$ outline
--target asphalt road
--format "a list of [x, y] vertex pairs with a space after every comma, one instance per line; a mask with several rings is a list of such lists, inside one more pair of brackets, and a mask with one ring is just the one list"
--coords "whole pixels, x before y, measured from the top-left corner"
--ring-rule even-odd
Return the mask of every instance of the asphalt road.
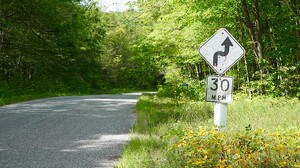
[[0, 108], [0, 168], [78, 168], [112, 167], [117, 161], [125, 144], [129, 141], [129, 133], [135, 121], [135, 116], [132, 112], [132, 108], [136, 105], [138, 95], [133, 94], [127, 95], [112, 95], [61, 97], [43, 99], [16, 104], [5, 106]]

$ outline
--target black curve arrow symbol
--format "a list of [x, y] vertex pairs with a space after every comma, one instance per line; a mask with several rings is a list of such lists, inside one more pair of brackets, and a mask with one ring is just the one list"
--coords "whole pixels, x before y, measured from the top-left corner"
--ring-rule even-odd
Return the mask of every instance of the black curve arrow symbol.
[[218, 51], [214, 53], [213, 60], [213, 66], [217, 66], [218, 64], [218, 58], [219, 54], [221, 56], [226, 56], [229, 52], [229, 50], [230, 46], [234, 46], [233, 45], [229, 38], [227, 37], [221, 45], [221, 46], [225, 46], [225, 50], [224, 52], [222, 51]]

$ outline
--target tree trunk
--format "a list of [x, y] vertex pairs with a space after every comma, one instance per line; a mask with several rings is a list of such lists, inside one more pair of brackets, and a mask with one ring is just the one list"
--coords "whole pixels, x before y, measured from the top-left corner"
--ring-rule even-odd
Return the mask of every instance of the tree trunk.
[[2, 47], [4, 39], [4, 33], [2, 29], [3, 29], [3, 17], [4, 19], [2, 8], [1, 10], [2, 5], [3, 7], [2, 0], [0, 0], [0, 55], [2, 52]]
[[246, 76], [247, 88], [250, 100], [252, 97], [252, 92], [250, 86], [250, 81], [248, 68], [246, 56], [244, 56], [244, 62], [245, 66]]
[[264, 74], [264, 69], [262, 64], [263, 56], [263, 51], [262, 32], [262, 28], [260, 22], [259, 6], [259, 2], [258, 0], [254, 0], [253, 9], [254, 21], [251, 21], [250, 15], [249, 8], [247, 3], [246, 0], [241, 0], [241, 2], [245, 18], [244, 23], [248, 29], [250, 37], [252, 41], [253, 46], [253, 51], [256, 57], [260, 73], [260, 74]]
[[[0, 56], [2, 52], [2, 47], [4, 40], [4, 34], [2, 30], [0, 28]], [[0, 26], [1, 27], [2, 27], [1, 23]]]
[[203, 72], [201, 66], [201, 64], [198, 64], [196, 65], [198, 77], [199, 80], [203, 79]]
[[[287, 2], [290, 9], [292, 13], [296, 18], [295, 25], [295, 27], [299, 27], [300, 25], [300, 11], [299, 7], [300, 5], [300, 1], [298, 0], [290, 0]], [[300, 48], [299, 44], [295, 44], [296, 53], [297, 59], [300, 59]], [[294, 29], [296, 37], [298, 37], [299, 40], [300, 38], [300, 30], [298, 29]]]

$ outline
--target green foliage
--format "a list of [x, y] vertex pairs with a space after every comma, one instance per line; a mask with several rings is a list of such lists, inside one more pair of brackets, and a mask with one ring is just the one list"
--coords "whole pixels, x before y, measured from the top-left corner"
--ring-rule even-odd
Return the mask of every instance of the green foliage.
[[0, 53], [1, 57], [0, 62], [1, 67], [0, 72], [0, 79], [5, 84], [0, 86], [12, 95], [22, 95], [37, 92], [51, 92], [54, 90], [58, 92], [87, 92], [87, 91], [100, 88], [101, 75], [101, 65], [98, 59], [103, 50], [103, 46], [105, 33], [105, 26], [101, 11], [95, 6], [91, 5], [87, 6], [83, 6], [78, 2], [74, 1], [46, 0], [39, 1], [33, 0], [28, 1], [1, 1], [0, 12], [1, 12], [0, 47]]
[[101, 62], [104, 66], [104, 68], [107, 73], [109, 77], [109, 82], [113, 87], [130, 88], [151, 89], [155, 89], [161, 78], [160, 73], [159, 62], [153, 57], [149, 51], [153, 51], [152, 45], [143, 42], [143, 35], [140, 34], [140, 28], [135, 19], [139, 13], [132, 11], [128, 11], [123, 13], [110, 13], [106, 14], [109, 19], [110, 28], [107, 33], [106, 42], [106, 51], [102, 58], [101, 57]]
[[[242, 90], [254, 95], [293, 96], [299, 97], [298, 83], [299, 83], [299, 47], [299, 28], [300, 22], [298, 12], [299, 2], [293, 1], [270, 1], [262, 2], [255, 0], [247, 0], [239, 1], [227, 0], [222, 2], [214, 0], [204, 1], [194, 0], [190, 1], [184, 0], [167, 1], [163, 0], [149, 0], [145, 1], [137, 1], [136, 4], [140, 10], [136, 13], [140, 13], [136, 19], [139, 27], [143, 32], [138, 32], [143, 36], [143, 40], [139, 41], [139, 46], [149, 45], [153, 46], [147, 49], [147, 56], [154, 57], [161, 63], [163, 74], [167, 75], [174, 72], [167, 70], [171, 66], [179, 67], [179, 79], [185, 78], [189, 78], [197, 80], [202, 80], [208, 75], [212, 73], [210, 68], [203, 59], [201, 59], [197, 51], [198, 47], [217, 30], [222, 27], [226, 27], [246, 49], [246, 59], [240, 62], [238, 66], [234, 66], [229, 72], [239, 82], [235, 85], [236, 90]], [[174, 79], [167, 80], [166, 87], [163, 91], [169, 95], [178, 96], [178, 92], [182, 92], [176, 83], [178, 76], [173, 75]], [[140, 54], [145, 53], [145, 50], [140, 50], [135, 54]], [[260, 43], [261, 48], [257, 47]]]
[[199, 100], [203, 100], [205, 95], [205, 84], [204, 80], [200, 81], [196, 79], [191, 78], [186, 75], [183, 75], [179, 68], [170, 67], [167, 71], [169, 72], [165, 75], [165, 80], [164, 85], [161, 85], [158, 90], [158, 96], [167, 97], [172, 97], [186, 99]]
[[[136, 6], [138, 10], [131, 10], [120, 12], [103, 13], [94, 1], [44, 0], [39, 0], [18, 1], [14, 0], [10, 1], [1, 1], [0, 12], [0, 78], [7, 93], [14, 94], [25, 94], [25, 92], [43, 92], [47, 90], [76, 91], [106, 90], [116, 88], [155, 89], [157, 85], [164, 85], [164, 76], [169, 76], [161, 91], [174, 96], [183, 96], [197, 100], [197, 94], [203, 94], [202, 83], [206, 76], [213, 73], [211, 69], [204, 60], [200, 58], [197, 48], [219, 28], [224, 27], [228, 29], [244, 47], [247, 51], [245, 59], [227, 73], [237, 78], [235, 88], [249, 93], [260, 95], [286, 96], [299, 97], [299, 32], [299, 1], [275, 1], [269, 0], [262, 2], [255, 0], [244, 0], [240, 1], [228, 0], [221, 1], [213, 0], [202, 1], [198, 0], [141, 0], [131, 3], [132, 7]], [[178, 75], [173, 75], [170, 66], [179, 69]], [[190, 89], [183, 89], [179, 86], [183, 83], [188, 83]], [[201, 86], [196, 86], [198, 79]]]
[[276, 98], [268, 97], [255, 97], [252, 99], [248, 99], [247, 95], [235, 95], [233, 103], [229, 105], [226, 131], [222, 132], [217, 131], [213, 128], [213, 108], [212, 104], [201, 101], [196, 101], [180, 98], [160, 97], [156, 95], [142, 95], [137, 105], [137, 122], [134, 127], [132, 141], [125, 149], [121, 159], [117, 167], [206, 167], [295, 167], [299, 166], [299, 123], [300, 117], [298, 111], [300, 105], [299, 100], [295, 99]]

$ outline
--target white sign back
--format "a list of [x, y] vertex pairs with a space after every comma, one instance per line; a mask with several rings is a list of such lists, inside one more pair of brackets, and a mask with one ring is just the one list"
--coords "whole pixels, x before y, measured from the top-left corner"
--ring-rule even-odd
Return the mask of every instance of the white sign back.
[[225, 28], [221, 28], [213, 35], [203, 44], [198, 49], [200, 54], [208, 63], [217, 74], [220, 75], [224, 74], [227, 71], [242, 57], [246, 54], [244, 49], [236, 40]]

